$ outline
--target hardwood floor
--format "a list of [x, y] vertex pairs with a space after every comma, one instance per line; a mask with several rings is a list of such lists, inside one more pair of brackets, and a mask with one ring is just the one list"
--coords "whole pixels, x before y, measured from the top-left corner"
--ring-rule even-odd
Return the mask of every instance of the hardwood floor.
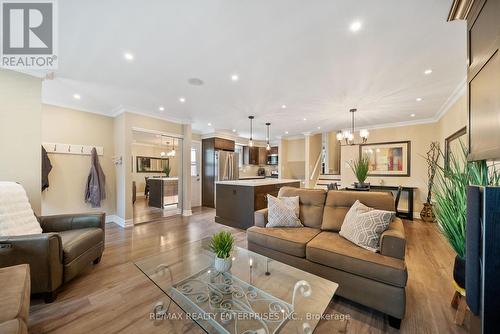
[[[40, 300], [31, 300], [29, 333], [203, 333], [196, 325], [188, 320], [171, 320], [153, 321], [148, 319], [153, 305], [160, 300], [167, 302], [167, 297], [136, 268], [133, 262], [139, 258], [177, 247], [182, 244], [209, 236], [221, 229], [231, 230], [235, 234], [239, 246], [246, 247], [246, 233], [214, 223], [214, 209], [198, 208], [191, 217], [171, 217], [151, 216], [152, 222], [138, 225], [129, 229], [123, 229], [114, 224], [106, 224], [106, 248], [101, 262], [61, 288], [57, 300], [51, 304], [45, 304]], [[409, 274], [407, 290], [407, 312], [401, 326], [400, 333], [466, 333], [465, 329], [453, 323], [455, 311], [450, 305], [453, 292], [450, 280], [454, 255], [434, 225], [417, 221], [404, 223], [408, 241], [406, 258]], [[315, 333], [398, 333], [395, 329], [389, 327], [384, 315], [336, 296], [330, 304], [326, 313], [338, 315], [338, 319], [321, 322]], [[174, 308], [172, 312], [181, 312]]]

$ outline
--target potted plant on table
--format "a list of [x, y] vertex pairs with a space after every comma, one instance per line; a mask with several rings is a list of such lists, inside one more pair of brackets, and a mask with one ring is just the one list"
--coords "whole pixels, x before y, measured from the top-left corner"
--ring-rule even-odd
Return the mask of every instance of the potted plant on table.
[[163, 167], [163, 172], [167, 178], [168, 177], [169, 177], [171, 170], [171, 168], [167, 165]]
[[434, 179], [436, 174], [437, 168], [437, 164], [440, 154], [440, 149], [439, 142], [432, 142], [426, 156], [426, 160], [428, 167], [428, 190], [426, 202], [425, 202], [420, 214], [422, 220], [426, 222], [434, 222], [435, 218], [432, 201], [432, 189], [434, 185]]
[[369, 184], [364, 183], [367, 177], [369, 169], [369, 159], [367, 155], [362, 155], [358, 160], [352, 161], [348, 163], [350, 167], [355, 175], [358, 181], [354, 183], [355, 188], [368, 188]]
[[213, 235], [210, 244], [210, 249], [214, 252], [215, 256], [215, 260], [214, 267], [217, 272], [227, 272], [231, 268], [232, 262], [230, 255], [234, 245], [235, 238], [230, 232], [226, 231], [222, 231]]
[[[455, 281], [461, 288], [465, 288], [465, 258], [467, 199], [467, 188], [469, 185], [492, 186], [499, 186], [500, 182], [500, 176], [494, 164], [490, 166], [484, 161], [467, 162], [467, 149], [462, 142], [460, 154], [449, 153], [449, 161], [446, 167], [436, 164], [437, 172], [437, 182], [433, 189], [433, 193], [435, 200], [434, 206], [436, 219], [439, 227], [442, 233], [456, 253], [453, 272], [453, 277]], [[444, 157], [440, 150], [440, 155]]]

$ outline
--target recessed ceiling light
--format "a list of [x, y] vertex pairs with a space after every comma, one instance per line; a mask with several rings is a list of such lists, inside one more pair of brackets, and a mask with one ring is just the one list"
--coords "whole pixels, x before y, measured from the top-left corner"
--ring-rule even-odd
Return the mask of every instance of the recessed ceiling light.
[[208, 126], [212, 126], [212, 123], [208, 122], [210, 123], [207, 123]]
[[286, 131], [285, 130], [285, 134], [288, 134], [290, 132]]
[[428, 69], [424, 71], [424, 74], [428, 75], [432, 73], [433, 72], [432, 69]]
[[420, 98], [416, 98], [417, 103], [418, 102], [421, 102], [423, 99], [419, 97]]
[[73, 98], [79, 100], [81, 99], [81, 96], [78, 94], [73, 94]]
[[231, 80], [234, 82], [238, 81], [239, 80], [239, 76], [236, 74], [232, 74], [231, 76]]
[[162, 106], [161, 105], [158, 109], [160, 110], [158, 111], [163, 111], [166, 109]]
[[303, 118], [303, 121], [307, 121], [307, 118]]
[[415, 117], [416, 115], [417, 114], [413, 113], [409, 115], [412, 117]]
[[318, 130], [322, 128], [320, 127], [319, 125], [317, 128]]
[[360, 30], [362, 27], [362, 23], [359, 21], [354, 21], [350, 24], [349, 28], [352, 32], [356, 32]]
[[232, 129], [232, 132], [235, 133], [236, 131], [236, 129]]
[[127, 61], [131, 61], [134, 60], [134, 55], [131, 53], [128, 52], [124, 53], [123, 57], [124, 55], [124, 57]]
[[184, 103], [186, 102], [186, 98], [184, 97], [180, 97], [179, 100], [179, 102]]
[[286, 109], [287, 107], [287, 105], [283, 104], [281, 106], [282, 109]]

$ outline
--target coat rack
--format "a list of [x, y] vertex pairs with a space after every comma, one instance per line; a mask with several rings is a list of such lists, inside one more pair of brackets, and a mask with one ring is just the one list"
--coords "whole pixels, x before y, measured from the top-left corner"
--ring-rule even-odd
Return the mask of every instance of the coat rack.
[[57, 143], [48, 143], [46, 142], [41, 144], [44, 147], [48, 154], [62, 154], [85, 155], [91, 155], [92, 148], [96, 148], [98, 155], [101, 156], [104, 154], [103, 148], [102, 146], [84, 145], [67, 144]]

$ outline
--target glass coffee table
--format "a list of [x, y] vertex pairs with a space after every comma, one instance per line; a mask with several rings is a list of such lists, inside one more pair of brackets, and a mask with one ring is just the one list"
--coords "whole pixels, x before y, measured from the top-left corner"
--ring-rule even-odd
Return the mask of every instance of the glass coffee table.
[[[228, 272], [220, 273], [214, 270], [214, 255], [209, 249], [210, 237], [159, 254], [141, 259], [134, 264], [176, 304], [185, 312], [185, 316], [197, 323], [202, 329], [209, 333], [254, 334], [293, 333], [312, 333], [319, 322], [337, 288], [338, 284], [239, 247], [235, 247], [232, 254], [232, 267]], [[156, 319], [169, 318], [169, 303], [157, 302], [152, 311]]]

